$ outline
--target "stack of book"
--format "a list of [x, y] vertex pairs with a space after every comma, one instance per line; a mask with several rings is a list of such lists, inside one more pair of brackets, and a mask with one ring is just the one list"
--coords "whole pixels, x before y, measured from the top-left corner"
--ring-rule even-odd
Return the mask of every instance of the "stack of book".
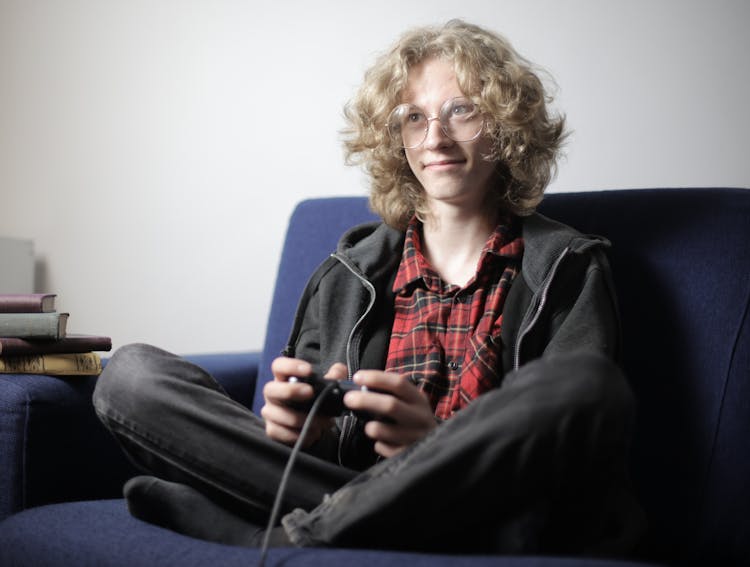
[[66, 330], [69, 314], [56, 311], [55, 304], [56, 294], [0, 294], [0, 373], [63, 375], [97, 375], [101, 373], [101, 359], [96, 351], [110, 351], [112, 346], [110, 337], [78, 334], [68, 334]]

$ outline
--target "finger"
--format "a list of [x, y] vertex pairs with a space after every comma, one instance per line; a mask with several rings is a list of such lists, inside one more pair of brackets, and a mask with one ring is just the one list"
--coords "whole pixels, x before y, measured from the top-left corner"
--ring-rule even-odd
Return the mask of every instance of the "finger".
[[[293, 446], [298, 441], [301, 434], [299, 430], [292, 428], [286, 428], [278, 424], [271, 422], [266, 422], [266, 432], [267, 436], [275, 441], [282, 443], [289, 446]], [[320, 438], [322, 430], [314, 428], [310, 428], [303, 443], [303, 447], [308, 447]]]
[[296, 411], [283, 405], [265, 404], [261, 409], [261, 416], [266, 422], [270, 422], [276, 425], [289, 429], [301, 430], [307, 416], [302, 412]]
[[305, 377], [311, 374], [313, 369], [311, 364], [305, 361], [298, 359], [286, 357], [278, 357], [271, 363], [271, 370], [274, 376], [277, 381], [287, 381], [289, 377], [296, 376]]
[[376, 390], [382, 392], [386, 392], [408, 402], [419, 399], [422, 395], [418, 388], [408, 380], [406, 376], [401, 374], [384, 372], [375, 370], [361, 370], [354, 374], [353, 379], [355, 383], [366, 387], [371, 390]]
[[418, 392], [420, 398], [415, 402], [407, 402], [393, 395], [370, 391], [359, 391], [355, 390], [347, 393], [344, 398], [344, 403], [346, 407], [352, 410], [371, 414], [381, 421], [394, 423], [404, 427], [420, 430], [430, 428], [434, 423], [433, 414], [426, 399]]
[[410, 444], [417, 439], [412, 435], [410, 430], [396, 425], [391, 425], [378, 420], [372, 420], [366, 423], [364, 430], [365, 434], [371, 439], [377, 442], [382, 442], [394, 446], [398, 446], [406, 444]]
[[284, 381], [270, 381], [265, 384], [263, 388], [263, 395], [267, 403], [280, 404], [288, 404], [295, 401], [300, 402], [311, 399], [314, 393], [312, 386], [303, 382], [292, 383]]
[[331, 366], [327, 373], [325, 374], [325, 378], [340, 380], [345, 380], [348, 376], [348, 370], [346, 365], [342, 363], [338, 362]]
[[430, 431], [426, 428], [420, 428], [404, 427], [400, 424], [392, 424], [377, 420], [371, 420], [365, 424], [364, 433], [371, 439], [377, 442], [382, 442], [394, 447], [399, 446], [408, 446], [420, 440]]
[[374, 449], [376, 453], [386, 458], [390, 458], [397, 455], [401, 452], [407, 447], [403, 446], [396, 446], [383, 442], [379, 441], [374, 444]]
[[[271, 438], [282, 443], [291, 445], [295, 443], [301, 434], [307, 415], [278, 406], [265, 405], [260, 411], [265, 423], [266, 434]], [[314, 417], [303, 445], [306, 447], [319, 439], [323, 431], [329, 429], [333, 426], [332, 419], [324, 416]]]
[[401, 415], [402, 403], [399, 399], [392, 395], [370, 391], [363, 391], [353, 390], [345, 394], [344, 399], [344, 405], [349, 409], [368, 413], [382, 417], [387, 417], [392, 420], [397, 420]]
[[[260, 413], [262, 418], [267, 421], [272, 421], [285, 427], [301, 430], [309, 414], [303, 411], [300, 411], [294, 408], [283, 405], [269, 404], [265, 404], [261, 409]], [[328, 416], [323, 416], [319, 415], [314, 417], [312, 426], [322, 429], [332, 426], [332, 418]]]
[[383, 394], [372, 392], [363, 392], [355, 390], [347, 393], [344, 399], [345, 405], [352, 410], [366, 412], [376, 416], [365, 425], [365, 434], [373, 440], [387, 443], [394, 446], [407, 446], [421, 439], [430, 431], [436, 427], [433, 412], [426, 397], [421, 395], [414, 403], [408, 403], [389, 394]]

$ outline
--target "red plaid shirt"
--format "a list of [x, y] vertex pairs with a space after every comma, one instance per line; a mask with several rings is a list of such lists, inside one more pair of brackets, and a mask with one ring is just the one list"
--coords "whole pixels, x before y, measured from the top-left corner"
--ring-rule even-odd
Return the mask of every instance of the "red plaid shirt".
[[475, 276], [463, 287], [445, 284], [422, 254], [421, 225], [415, 218], [408, 226], [402, 259], [393, 287], [395, 294], [395, 314], [386, 366], [387, 371], [406, 375], [428, 396], [436, 416], [445, 420], [481, 394], [499, 385], [501, 378], [499, 355], [503, 305], [512, 281], [520, 270], [524, 241], [519, 235], [519, 223], [509, 216], [498, 224], [482, 251]]

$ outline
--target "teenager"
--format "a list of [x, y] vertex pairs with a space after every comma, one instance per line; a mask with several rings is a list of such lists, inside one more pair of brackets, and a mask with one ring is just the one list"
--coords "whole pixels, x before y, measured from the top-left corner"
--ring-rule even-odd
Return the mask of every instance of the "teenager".
[[265, 403], [260, 418], [228, 398], [209, 375], [180, 358], [147, 345], [131, 345], [116, 352], [101, 377], [93, 398], [98, 413], [132, 458], [149, 474], [129, 481], [124, 491], [135, 516], [196, 537], [243, 545], [258, 545], [286, 462], [308, 414], [297, 408], [314, 394], [304, 379], [314, 372], [367, 387], [345, 394], [346, 414], [336, 420], [316, 416], [283, 499], [283, 520], [269, 536], [273, 545], [365, 547], [457, 552], [626, 554], [638, 540], [640, 517], [627, 488], [626, 458], [633, 411], [633, 397], [618, 367], [619, 324], [603, 239], [584, 235], [534, 212], [551, 177], [564, 133], [564, 120], [548, 112], [547, 95], [537, 72], [500, 35], [454, 20], [443, 26], [409, 31], [367, 71], [362, 87], [347, 109], [346, 145], [350, 161], [363, 164], [371, 178], [371, 205], [384, 221], [356, 227], [343, 236], [336, 252], [313, 274], [300, 302], [286, 352], [271, 365], [275, 379], [264, 386]]

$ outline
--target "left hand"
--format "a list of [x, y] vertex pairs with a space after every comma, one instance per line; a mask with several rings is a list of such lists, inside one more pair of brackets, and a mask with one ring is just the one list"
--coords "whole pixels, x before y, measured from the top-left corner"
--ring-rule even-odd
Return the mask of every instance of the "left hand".
[[376, 420], [368, 421], [364, 429], [366, 435], [375, 441], [375, 450], [380, 456], [389, 457], [396, 455], [415, 442], [420, 440], [437, 426], [434, 415], [427, 398], [418, 388], [402, 375], [375, 370], [360, 370], [353, 377], [354, 382], [373, 391], [350, 391], [344, 397], [344, 404], [351, 410], [365, 411], [387, 419], [391, 422]]

